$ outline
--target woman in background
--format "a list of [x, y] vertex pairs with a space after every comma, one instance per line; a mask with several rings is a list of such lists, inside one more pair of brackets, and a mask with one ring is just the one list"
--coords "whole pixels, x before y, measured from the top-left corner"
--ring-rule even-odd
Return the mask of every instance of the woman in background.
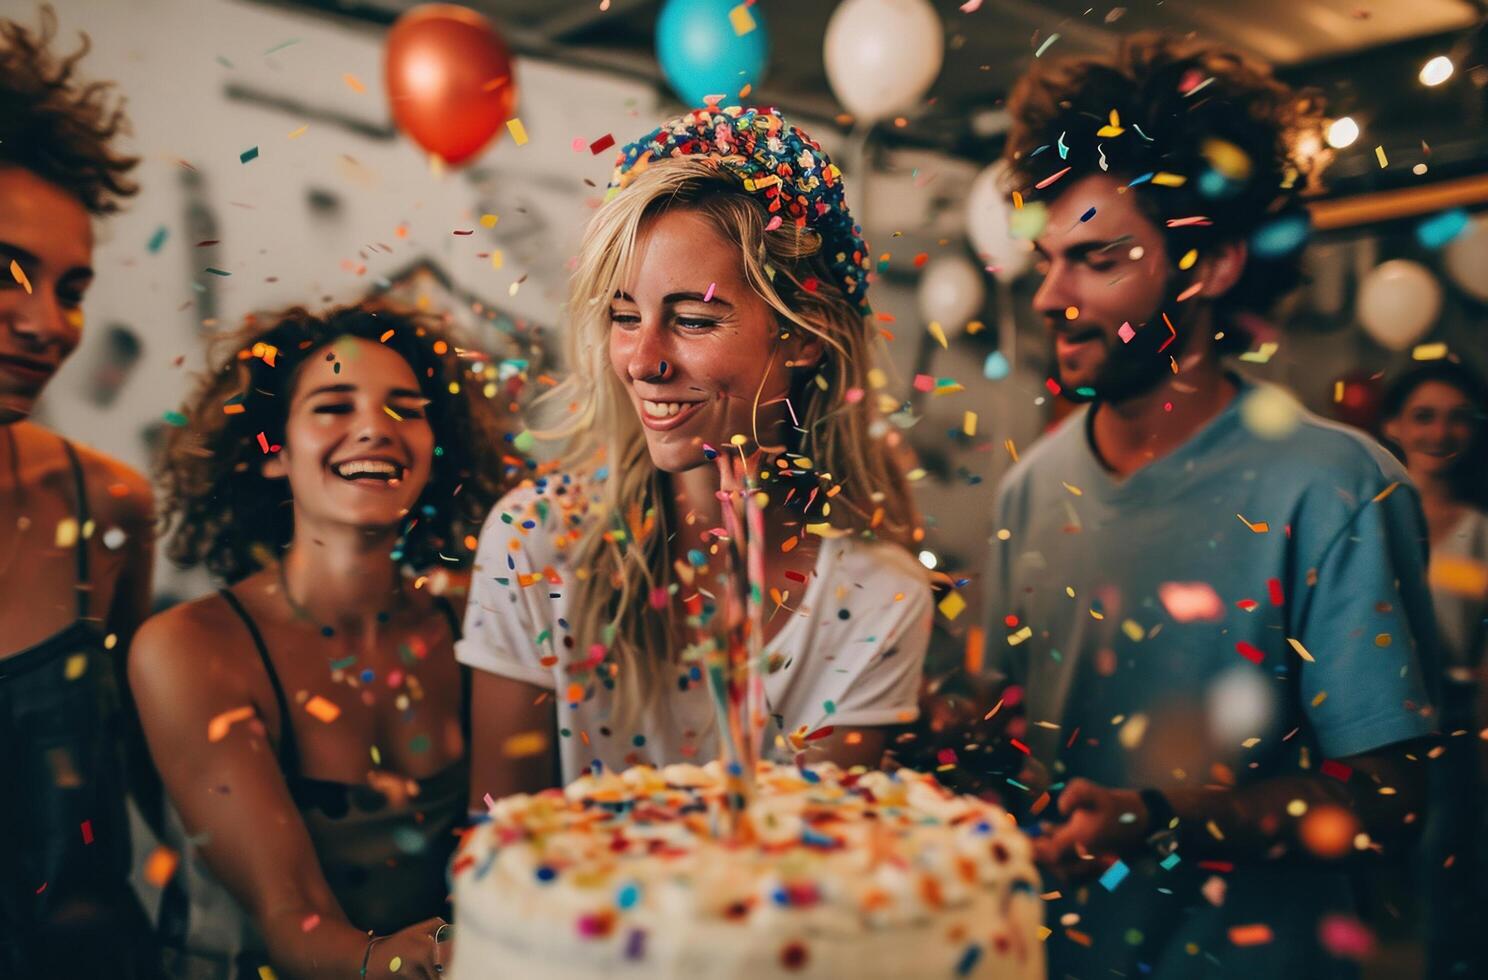
[[[844, 204], [841, 175], [814, 141], [769, 110], [700, 109], [666, 124], [623, 150], [610, 196], [587, 228], [570, 299], [570, 381], [549, 402], [568, 414], [557, 429], [570, 440], [563, 473], [522, 486], [498, 504], [483, 528], [459, 658], [476, 669], [472, 802], [551, 785], [556, 754], [569, 781], [596, 763], [612, 769], [717, 758], [719, 736], [701, 667], [684, 659], [690, 611], [726, 590], [724, 510], [740, 500], [741, 484], [718, 465], [745, 459], [763, 512], [765, 690], [770, 717], [763, 752], [790, 757], [810, 732], [811, 757], [877, 766], [892, 726], [911, 721], [930, 628], [931, 595], [927, 577], [907, 548], [919, 533], [906, 482], [893, 455], [899, 431], [877, 415], [883, 380], [872, 364], [876, 330], [865, 316], [867, 250]], [[550, 739], [556, 702], [559, 753]]]
[[1482, 937], [1476, 923], [1488, 893], [1484, 886], [1483, 804], [1488, 758], [1479, 734], [1488, 726], [1488, 691], [1484, 655], [1488, 647], [1488, 388], [1475, 372], [1458, 361], [1442, 359], [1411, 368], [1389, 385], [1382, 402], [1383, 434], [1395, 446], [1420, 494], [1430, 536], [1430, 585], [1438, 626], [1441, 668], [1441, 730], [1446, 734], [1445, 757], [1436, 761], [1431, 808], [1423, 844], [1427, 871], [1428, 975], [1435, 977], [1483, 975]]
[[[440, 972], [446, 896], [445, 866], [466, 811], [468, 684], [452, 653], [459, 622], [449, 602], [413, 571], [438, 566], [495, 498], [501, 439], [491, 405], [459, 366], [453, 346], [437, 323], [405, 313], [353, 307], [316, 315], [298, 308], [248, 326], [221, 341], [222, 356], [184, 412], [188, 423], [171, 434], [163, 477], [167, 516], [176, 526], [169, 554], [183, 566], [204, 565], [227, 584], [218, 593], [159, 614], [143, 626], [130, 653], [129, 673], [151, 749], [170, 795], [207, 864], [254, 920], [271, 964], [296, 978], [431, 977]], [[242, 963], [239, 975], [256, 976], [256, 963]]]

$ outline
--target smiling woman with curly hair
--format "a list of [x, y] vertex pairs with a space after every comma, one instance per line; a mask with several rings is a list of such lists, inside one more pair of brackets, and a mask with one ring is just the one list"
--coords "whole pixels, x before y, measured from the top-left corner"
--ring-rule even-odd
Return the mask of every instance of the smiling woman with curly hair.
[[452, 653], [459, 619], [445, 598], [431, 595], [413, 572], [455, 560], [463, 537], [498, 495], [502, 438], [495, 410], [445, 330], [433, 319], [386, 309], [348, 307], [317, 315], [299, 308], [253, 322], [222, 340], [222, 353], [168, 441], [163, 477], [171, 556], [184, 565], [203, 564], [230, 587], [157, 616], [143, 627], [130, 654], [130, 678], [155, 759], [189, 834], [204, 836], [203, 859], [254, 919], [273, 965], [295, 976], [388, 976], [393, 961], [433, 973], [445, 904], [444, 867], [466, 808], [467, 682]]

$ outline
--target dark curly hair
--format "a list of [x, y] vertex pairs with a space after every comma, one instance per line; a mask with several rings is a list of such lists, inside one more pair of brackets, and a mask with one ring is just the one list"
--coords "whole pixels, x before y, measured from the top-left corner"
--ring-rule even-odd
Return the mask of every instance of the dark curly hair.
[[[1127, 183], [1163, 171], [1186, 179], [1179, 187], [1147, 180], [1134, 188], [1143, 211], [1164, 231], [1173, 264], [1188, 251], [1231, 241], [1251, 241], [1252, 248], [1240, 281], [1214, 306], [1235, 347], [1249, 342], [1236, 313], [1264, 313], [1301, 280], [1301, 247], [1282, 248], [1279, 254], [1257, 254], [1255, 233], [1285, 219], [1299, 230], [1307, 228], [1303, 192], [1312, 189], [1327, 159], [1322, 98], [1311, 90], [1295, 90], [1273, 77], [1269, 70], [1232, 52], [1147, 33], [1127, 39], [1113, 60], [1079, 59], [1039, 63], [1017, 83], [1007, 103], [1013, 121], [1005, 152], [1010, 167], [1008, 191], [1019, 190], [1026, 198], [1055, 197], [1079, 178], [1104, 172]], [[1205, 216], [1213, 223], [1167, 228], [1169, 219]], [[1123, 134], [1098, 136], [1115, 112]], [[1034, 185], [1067, 167], [1071, 171], [1041, 192]]]
[[77, 50], [64, 58], [48, 51], [57, 34], [57, 17], [50, 6], [42, 6], [40, 32], [34, 32], [14, 21], [0, 19], [0, 165], [17, 166], [63, 188], [97, 216], [118, 211], [120, 199], [134, 195], [138, 188], [127, 177], [140, 158], [121, 155], [109, 146], [116, 136], [129, 130], [122, 99], [115, 99], [112, 82], [83, 82], [75, 77], [76, 66], [92, 47], [85, 33]]
[[[429, 404], [425, 412], [437, 442], [429, 481], [406, 522], [394, 558], [416, 571], [452, 559], [463, 564], [473, 550], [464, 538], [476, 534], [489, 509], [505, 489], [504, 467], [515, 473], [519, 460], [503, 461], [503, 448], [509, 439], [502, 426], [501, 406], [481, 374], [462, 368], [454, 342], [439, 321], [431, 316], [371, 304], [336, 308], [318, 315], [298, 307], [261, 319], [252, 316], [243, 327], [214, 341], [209, 359], [212, 369], [182, 410], [184, 424], [168, 431], [159, 477], [164, 492], [163, 529], [174, 530], [167, 553], [181, 567], [202, 566], [232, 584], [275, 561], [294, 533], [289, 481], [265, 478], [260, 471], [265, 455], [259, 433], [270, 444], [283, 444], [289, 405], [302, 366], [339, 339], [350, 337], [381, 343], [397, 352], [411, 367]], [[476, 370], [484, 373], [485, 363], [476, 359]]]

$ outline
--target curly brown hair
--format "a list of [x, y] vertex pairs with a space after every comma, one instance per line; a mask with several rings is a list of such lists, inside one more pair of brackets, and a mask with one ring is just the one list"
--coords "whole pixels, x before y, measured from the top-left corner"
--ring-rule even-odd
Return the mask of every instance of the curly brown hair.
[[500, 497], [509, 476], [523, 467], [517, 458], [503, 459], [503, 446], [512, 440], [486, 378], [494, 374], [482, 359], [473, 359], [474, 369], [463, 369], [454, 340], [436, 317], [379, 305], [339, 307], [317, 315], [297, 306], [265, 318], [250, 317], [241, 328], [214, 340], [209, 357], [210, 372], [182, 409], [184, 424], [169, 431], [159, 472], [164, 495], [163, 530], [174, 531], [167, 554], [182, 567], [202, 566], [232, 584], [273, 562], [293, 537], [293, 512], [288, 481], [263, 477], [264, 442], [283, 444], [289, 406], [301, 368], [331, 344], [349, 337], [380, 343], [396, 351], [412, 368], [428, 404], [425, 412], [437, 442], [430, 478], [405, 524], [393, 558], [413, 570], [468, 561], [473, 550], [466, 538], [477, 533], [491, 505]]
[[11, 20], [0, 20], [0, 166], [15, 165], [61, 187], [81, 201], [92, 214], [101, 215], [118, 211], [120, 199], [134, 195], [139, 188], [127, 177], [140, 158], [121, 155], [111, 148], [111, 141], [129, 129], [121, 98], [115, 99], [113, 82], [83, 82], [75, 77], [77, 65], [92, 47], [87, 34], [80, 34], [80, 47], [69, 56], [54, 55], [49, 49], [58, 29], [56, 14], [49, 5], [41, 7], [41, 28], [35, 32]]
[[[1290, 224], [1295, 230], [1307, 229], [1303, 192], [1313, 189], [1327, 161], [1322, 98], [1313, 90], [1296, 90], [1275, 78], [1268, 69], [1231, 51], [1148, 33], [1125, 40], [1114, 60], [1074, 59], [1039, 63], [1017, 83], [1007, 103], [1013, 122], [1005, 151], [1011, 187], [1030, 199], [1056, 197], [1079, 178], [1102, 172], [1132, 183], [1144, 212], [1164, 231], [1173, 263], [1188, 251], [1230, 240], [1253, 243], [1242, 279], [1214, 305], [1222, 322], [1240, 332], [1232, 317], [1239, 312], [1263, 313], [1301, 280], [1300, 234], [1290, 248], [1256, 248], [1256, 233]], [[1180, 187], [1141, 179], [1162, 172], [1186, 178]], [[1167, 228], [1169, 219], [1205, 216], [1213, 223]], [[1071, 171], [1040, 192], [1035, 185], [1067, 167]], [[1114, 120], [1126, 131], [1116, 136], [1097, 134]]]

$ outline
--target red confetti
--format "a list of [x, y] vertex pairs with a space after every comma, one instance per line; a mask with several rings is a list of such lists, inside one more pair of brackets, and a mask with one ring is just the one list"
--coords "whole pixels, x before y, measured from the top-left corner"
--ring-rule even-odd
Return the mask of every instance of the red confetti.
[[84, 820], [81, 825], [81, 833], [83, 841], [85, 845], [91, 845], [94, 841], [93, 830], [91, 824], [91, 820]]
[[1333, 760], [1324, 760], [1320, 767], [1323, 774], [1327, 775], [1344, 782], [1348, 781], [1352, 774], [1352, 768], [1346, 764]]
[[1248, 642], [1241, 641], [1236, 643], [1236, 649], [1239, 654], [1254, 663], [1259, 664], [1266, 658], [1263, 652]]
[[592, 155], [598, 155], [607, 149], [615, 145], [615, 140], [612, 134], [607, 134], [591, 143], [589, 148]]
[[835, 730], [834, 726], [826, 726], [810, 733], [805, 736], [805, 741], [815, 741], [830, 736]]
[[797, 970], [803, 967], [808, 959], [808, 954], [805, 946], [799, 942], [791, 942], [782, 949], [780, 957], [782, 966], [789, 970]]
[[1268, 586], [1269, 598], [1272, 605], [1277, 606], [1283, 605], [1284, 601], [1284, 594], [1281, 582], [1276, 578], [1272, 578], [1268, 580]]
[[1062, 390], [1061, 386], [1052, 378], [1046, 378], [1045, 383], [1045, 387], [1054, 395], [1059, 395]]

